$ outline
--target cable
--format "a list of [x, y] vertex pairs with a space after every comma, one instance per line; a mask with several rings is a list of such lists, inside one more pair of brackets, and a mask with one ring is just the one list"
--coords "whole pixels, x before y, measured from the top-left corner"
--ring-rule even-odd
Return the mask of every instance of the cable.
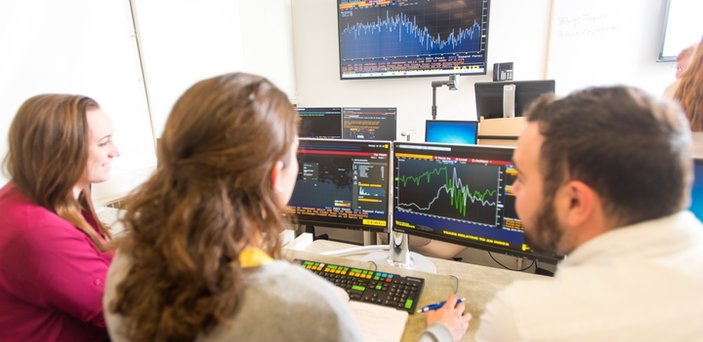
[[378, 266], [375, 261], [371, 260], [368, 260], [367, 263], [369, 263], [373, 265], [374, 267], [373, 272], [376, 272], [378, 270]]
[[536, 265], [536, 259], [532, 259], [532, 263], [526, 267], [522, 269], [514, 269], [507, 266], [498, 261], [492, 254], [492, 252], [488, 251], [488, 253], [492, 260], [498, 264], [499, 265], [506, 269], [514, 271], [525, 271], [529, 269], [533, 266]]
[[447, 275], [455, 279], [455, 285], [453, 293], [456, 294], [457, 294], [459, 285], [459, 278], [454, 275], [451, 274]]
[[370, 252], [379, 251], [388, 251], [390, 247], [387, 245], [367, 245], [365, 246], [359, 246], [345, 249], [333, 250], [322, 252], [320, 254], [328, 256], [344, 257], [359, 254], [365, 254]]

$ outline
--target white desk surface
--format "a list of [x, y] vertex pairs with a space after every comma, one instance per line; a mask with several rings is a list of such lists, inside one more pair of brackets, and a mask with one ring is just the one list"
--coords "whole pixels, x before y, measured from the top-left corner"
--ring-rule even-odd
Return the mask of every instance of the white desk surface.
[[[467, 298], [467, 309], [473, 316], [469, 329], [463, 341], [474, 341], [476, 332], [480, 324], [480, 317], [484, 310], [486, 305], [493, 297], [498, 290], [516, 280], [523, 279], [537, 279], [543, 276], [520, 272], [500, 269], [485, 266], [434, 258], [428, 258], [437, 268], [437, 274], [408, 270], [380, 263], [376, 266], [380, 270], [397, 274], [420, 277], [425, 279], [425, 285], [419, 300], [418, 307], [445, 300], [448, 294], [457, 289], [458, 296]], [[284, 249], [284, 257], [291, 259], [299, 258], [370, 269], [374, 269], [374, 265], [358, 260], [364, 255], [356, 255], [343, 258], [323, 255], [318, 253], [353, 247], [353, 245], [325, 240], [316, 240], [302, 250]], [[402, 340], [415, 342], [420, 333], [426, 328], [425, 314], [413, 314], [409, 317]], [[123, 229], [118, 221], [119, 211], [112, 208], [100, 209], [98, 215], [102, 221], [112, 226], [114, 235], [119, 235]]]
[[[377, 265], [379, 270], [404, 275], [409, 275], [425, 278], [425, 285], [419, 300], [418, 307], [444, 300], [457, 286], [457, 279], [449, 275], [453, 275], [458, 278], [458, 296], [467, 298], [467, 309], [473, 316], [469, 329], [463, 341], [474, 341], [476, 332], [480, 324], [480, 317], [484, 310], [486, 305], [493, 297], [498, 290], [516, 280], [523, 279], [538, 279], [542, 276], [520, 272], [500, 269], [441, 259], [429, 258], [437, 268], [437, 274], [408, 270], [382, 264]], [[295, 258], [306, 259], [370, 269], [374, 269], [373, 265], [366, 262], [359, 261], [360, 255], [352, 256], [344, 258], [320, 255], [321, 252], [353, 247], [347, 244], [325, 240], [317, 240], [302, 250], [296, 250], [284, 249], [284, 256], [291, 259]], [[411, 314], [401, 341], [415, 341], [426, 325], [424, 314]]]

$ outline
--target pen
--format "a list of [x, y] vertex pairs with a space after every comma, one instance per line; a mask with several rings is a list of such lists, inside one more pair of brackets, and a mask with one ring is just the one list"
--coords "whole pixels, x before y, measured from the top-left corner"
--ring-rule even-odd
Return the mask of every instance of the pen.
[[[443, 301], [438, 303], [428, 305], [423, 307], [416, 312], [420, 313], [425, 312], [432, 310], [435, 310], [441, 308], [446, 302], [447, 301]], [[466, 298], [460, 298], [457, 300], [457, 304], [466, 301]]]

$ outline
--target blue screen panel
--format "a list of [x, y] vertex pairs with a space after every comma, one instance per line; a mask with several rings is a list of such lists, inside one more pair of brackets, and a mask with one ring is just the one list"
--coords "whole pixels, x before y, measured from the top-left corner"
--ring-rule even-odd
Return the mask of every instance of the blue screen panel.
[[452, 121], [428, 120], [426, 123], [426, 130], [425, 141], [428, 142], [442, 143], [461, 144], [467, 144], [471, 145], [476, 144], [477, 140], [478, 122], [474, 121]]
[[699, 220], [703, 221], [703, 159], [695, 159], [694, 162], [694, 181], [691, 198], [692, 204], [690, 209], [699, 219]]

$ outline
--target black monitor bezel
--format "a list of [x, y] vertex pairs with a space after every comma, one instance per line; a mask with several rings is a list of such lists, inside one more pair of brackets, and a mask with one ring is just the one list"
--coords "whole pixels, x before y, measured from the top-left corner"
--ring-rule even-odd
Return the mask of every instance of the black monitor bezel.
[[433, 124], [444, 124], [442, 123], [457, 124], [461, 123], [474, 124], [475, 128], [474, 143], [466, 145], [474, 145], [478, 144], [478, 139], [479, 121], [475, 120], [425, 120], [425, 142], [430, 142], [426, 140], [429, 138], [427, 133], [430, 125]]
[[393, 157], [392, 150], [392, 141], [380, 140], [363, 140], [341, 139], [307, 138], [299, 138], [299, 148], [305, 145], [305, 142], [313, 142], [341, 144], [389, 144], [388, 155], [388, 160], [386, 174], [388, 180], [387, 184], [386, 199], [386, 225], [382, 227], [380, 226], [365, 226], [358, 224], [353, 224], [344, 222], [326, 221], [322, 221], [313, 217], [306, 217], [302, 218], [294, 214], [290, 214], [290, 218], [295, 224], [343, 229], [359, 231], [367, 231], [375, 233], [386, 233], [389, 231], [391, 216], [390, 208], [391, 198], [391, 192], [390, 190], [392, 173], [391, 171], [392, 163], [391, 158]]
[[316, 137], [307, 136], [302, 134], [303, 123], [302, 122], [304, 116], [300, 115], [300, 112], [308, 110], [313, 111], [335, 112], [339, 114], [339, 133], [338, 138], [333, 139], [342, 139], [342, 107], [294, 107], [298, 115], [299, 121], [300, 119], [299, 126], [299, 134], [301, 138], [320, 138]]
[[431, 233], [410, 229], [405, 229], [401, 226], [397, 224], [396, 217], [397, 211], [396, 176], [396, 171], [398, 166], [396, 154], [397, 154], [400, 146], [405, 145], [436, 147], [446, 147], [473, 150], [475, 158], [482, 159], [490, 159], [512, 161], [512, 155], [515, 147], [499, 146], [471, 145], [448, 144], [421, 142], [394, 142], [393, 147], [393, 162], [392, 160], [393, 174], [391, 189], [393, 191], [392, 206], [392, 212], [394, 219], [391, 226], [392, 231], [431, 239], [446, 242], [457, 244], [467, 247], [510, 255], [515, 257], [519, 257], [538, 260], [553, 263], [560, 261], [563, 257], [552, 254], [541, 253], [537, 251], [530, 252], [522, 251], [516, 249], [498, 246], [493, 244], [475, 242], [470, 240], [454, 238], [450, 236]]
[[[515, 105], [515, 117], [523, 116], [524, 112], [530, 105], [524, 100], [520, 99], [520, 94], [525, 95], [524, 89], [544, 88], [548, 88], [552, 91], [542, 92], [555, 94], [556, 84], [554, 79], [546, 80], [534, 80], [512, 81], [488, 82], [478, 82], [474, 83], [474, 91], [476, 111], [476, 116], [479, 118], [489, 119], [498, 118], [503, 118], [502, 108], [503, 90], [503, 86], [511, 84], [515, 85], [515, 94], [516, 98]], [[500, 101], [501, 114], [492, 114], [488, 115], [482, 114], [483, 110], [486, 106], [481, 104], [485, 102], [486, 94], [499, 94]]]

